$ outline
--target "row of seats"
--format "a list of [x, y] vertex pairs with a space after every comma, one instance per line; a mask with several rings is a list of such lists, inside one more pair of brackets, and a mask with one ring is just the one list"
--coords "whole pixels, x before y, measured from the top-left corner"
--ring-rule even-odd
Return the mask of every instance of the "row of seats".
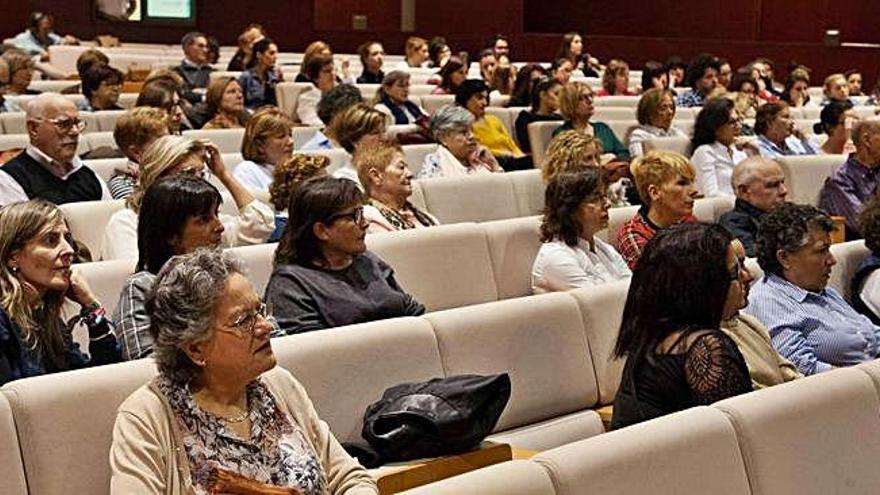
[[771, 494], [875, 494], [880, 481], [875, 461], [880, 454], [880, 399], [880, 360], [852, 368], [836, 370], [718, 402], [712, 406], [697, 407], [543, 452], [531, 459], [506, 462], [405, 492], [410, 495], [447, 495], [478, 492], [484, 495], [572, 495], [585, 493], [683, 495], [713, 493], [731, 495]]

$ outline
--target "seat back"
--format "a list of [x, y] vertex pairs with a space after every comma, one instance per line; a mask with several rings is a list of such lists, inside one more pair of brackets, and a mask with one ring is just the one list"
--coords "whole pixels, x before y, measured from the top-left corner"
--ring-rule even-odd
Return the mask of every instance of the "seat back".
[[241, 246], [229, 249], [230, 252], [241, 258], [247, 272], [247, 278], [252, 282], [257, 293], [263, 296], [267, 284], [273, 270], [273, 261], [275, 252], [277, 247], [277, 243], [271, 243], [267, 244], [262, 244], [246, 246]]
[[236, 129], [204, 129], [184, 131], [183, 135], [196, 139], [208, 139], [217, 146], [221, 153], [236, 153], [241, 151], [241, 147], [244, 134], [244, 128], [238, 128]]
[[508, 134], [515, 139], [516, 132], [515, 131], [515, 120], [518, 114], [522, 109], [517, 108], [511, 109], [500, 107], [494, 107], [490, 106], [486, 108], [486, 113], [494, 116], [498, 118], [504, 126]]
[[506, 299], [531, 295], [531, 268], [541, 244], [539, 228], [542, 217], [531, 216], [526, 217], [482, 223], [481, 227], [485, 230], [488, 242], [493, 274], [498, 288], [498, 299]]
[[106, 183], [111, 179], [117, 169], [124, 168], [128, 162], [128, 158], [107, 158], [105, 159], [92, 159], [84, 160], [84, 164], [87, 166]]
[[795, 203], [819, 206], [820, 193], [825, 181], [837, 167], [846, 161], [846, 155], [807, 155], [805, 156], [796, 156], [782, 157], [776, 160], [781, 165], [789, 191], [788, 200]]
[[542, 180], [541, 170], [535, 169], [533, 170], [515, 171], [506, 173], [506, 177], [512, 182], [517, 203], [519, 217], [537, 215], [543, 213], [545, 202], [545, 192], [546, 186]]
[[870, 250], [866, 247], [864, 239], [831, 245], [830, 250], [837, 262], [832, 268], [831, 274], [827, 285], [837, 290], [847, 301], [851, 303], [850, 296], [852, 278], [862, 261], [870, 254]]
[[697, 407], [560, 447], [538, 454], [533, 460], [543, 466], [553, 480], [558, 495], [582, 494], [588, 486], [591, 493], [626, 494], [686, 495], [710, 493], [720, 495], [745, 495], [750, 494], [748, 480], [734, 429], [723, 413], [708, 407]]
[[115, 308], [125, 281], [135, 270], [137, 260], [132, 259], [93, 262], [77, 265], [77, 268], [83, 276], [97, 299], [109, 310]]
[[656, 137], [644, 141], [644, 150], [646, 153], [653, 150], [660, 150], [673, 151], [689, 158], [691, 154], [689, 150], [690, 144], [690, 138], [684, 137]]
[[617, 236], [622, 225], [631, 219], [635, 215], [639, 208], [638, 206], [628, 206], [609, 209], [609, 218], [608, 227], [602, 231], [595, 234], [616, 248], [618, 248]]
[[437, 144], [418, 144], [402, 146], [404, 158], [413, 176], [417, 176], [421, 170], [425, 160], [425, 156], [436, 151], [438, 146]]
[[455, 100], [455, 95], [421, 95], [421, 106], [429, 115], [433, 114], [436, 110], [445, 105], [453, 104]]
[[[29, 143], [29, 138], [27, 134], [2, 134], [0, 137], [0, 151], [4, 151], [18, 149], [25, 149]], [[5, 114], [0, 114], [1, 116]]]
[[127, 111], [123, 110], [108, 110], [106, 111], [101, 111], [93, 112], [97, 125], [97, 130], [100, 132], [114, 132], [116, 121]]
[[633, 129], [638, 126], [638, 122], [634, 119], [628, 120], [608, 120], [604, 122], [607, 124], [621, 143], [627, 143], [629, 139], [629, 135], [632, 130]]
[[0, 113], [0, 123], [5, 134], [14, 134], [27, 135], [25, 112], [11, 112], [9, 113]]
[[27, 495], [28, 492], [19, 443], [14, 420], [12, 410], [5, 396], [0, 395], [0, 477], [3, 481], [4, 492], [13, 495]]
[[527, 130], [534, 163], [536, 168], [540, 168], [553, 136], [553, 131], [560, 126], [564, 121], [551, 121], [535, 122], [531, 123], [527, 126]]
[[534, 462], [523, 460], [514, 460], [493, 465], [440, 481], [402, 492], [401, 495], [455, 495], [478, 492], [482, 495], [555, 495], [556, 491], [550, 478], [543, 468]]
[[99, 255], [106, 227], [113, 214], [125, 207], [124, 200], [103, 201], [99, 200], [69, 203], [58, 206], [67, 220], [70, 232], [74, 239], [88, 247], [95, 261]]
[[479, 222], [519, 217], [516, 199], [512, 182], [503, 173], [493, 173], [451, 177], [432, 178], [419, 180], [428, 210], [443, 224], [461, 222]]
[[606, 97], [594, 98], [594, 106], [599, 107], [609, 106], [616, 107], [627, 107], [635, 109], [638, 105], [640, 97], [638, 96], [604, 96]]
[[636, 121], [636, 109], [632, 107], [604, 106], [596, 106], [593, 118], [594, 120], [604, 122], [604, 121], [613, 120]]
[[278, 108], [285, 114], [292, 118], [295, 118], [298, 99], [300, 94], [304, 91], [312, 89], [312, 83], [281, 82], [276, 85], [275, 89]]
[[486, 234], [481, 227], [471, 222], [433, 227], [429, 229], [415, 229], [370, 236], [366, 239], [368, 248], [394, 268], [396, 280], [403, 288], [431, 311], [498, 300], [498, 291], [494, 279]]
[[320, 129], [319, 127], [299, 126], [294, 128], [292, 133], [294, 144], [294, 149], [297, 150], [301, 149], [309, 140], [311, 140]]

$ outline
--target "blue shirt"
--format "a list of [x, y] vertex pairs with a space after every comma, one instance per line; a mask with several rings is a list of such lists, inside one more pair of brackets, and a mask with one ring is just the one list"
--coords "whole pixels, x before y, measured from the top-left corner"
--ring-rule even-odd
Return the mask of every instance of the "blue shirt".
[[334, 146], [327, 136], [320, 130], [318, 130], [313, 137], [304, 144], [300, 149], [303, 151], [312, 151], [325, 149], [327, 150], [334, 149]]
[[846, 218], [847, 235], [848, 239], [860, 237], [858, 228], [860, 215], [864, 205], [868, 201], [880, 191], [880, 167], [872, 167], [860, 162], [855, 153], [849, 155], [847, 161], [836, 169], [826, 180], [820, 193], [820, 202], [819, 207], [832, 215], [838, 215]]
[[277, 105], [275, 87], [279, 81], [275, 70], [269, 70], [266, 74], [266, 81], [261, 81], [257, 76], [253, 68], [242, 73], [239, 77], [239, 81], [244, 95], [245, 105], [248, 109], [256, 109], [265, 105]]
[[792, 135], [785, 139], [782, 147], [778, 146], [763, 135], [759, 135], [757, 145], [762, 157], [770, 159], [775, 159], [785, 156], [818, 154], [817, 148], [808, 140], [801, 140]]
[[24, 51], [30, 56], [42, 55], [46, 53], [49, 46], [59, 44], [62, 42], [63, 38], [59, 35], [55, 33], [49, 33], [48, 38], [48, 43], [44, 44], [29, 30], [28, 30], [15, 36], [13, 42], [16, 47]]
[[704, 102], [704, 95], [701, 93], [692, 89], [685, 92], [680, 95], [677, 100], [677, 105], [681, 107], [696, 107], [703, 106]]
[[791, 361], [805, 375], [823, 372], [834, 366], [847, 366], [875, 359], [880, 353], [880, 328], [850, 307], [835, 289], [827, 287], [818, 293], [807, 291], [776, 275], [769, 274], [752, 285], [749, 296], [749, 305], [743, 310], [767, 325], [773, 345], [780, 354]]

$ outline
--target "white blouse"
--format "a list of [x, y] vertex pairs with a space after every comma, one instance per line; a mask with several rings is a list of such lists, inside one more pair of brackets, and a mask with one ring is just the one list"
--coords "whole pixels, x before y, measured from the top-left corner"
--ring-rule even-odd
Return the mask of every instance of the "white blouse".
[[571, 247], [559, 240], [544, 243], [539, 250], [532, 268], [532, 289], [535, 293], [559, 291], [592, 286], [630, 278], [631, 272], [621, 255], [609, 244], [594, 236], [594, 250], [591, 251], [588, 241], [579, 238], [577, 246]]
[[248, 160], [244, 160], [234, 167], [233, 177], [243, 186], [249, 190], [256, 191], [268, 192], [269, 188], [273, 181], [274, 165], [270, 164], [261, 164]]
[[735, 165], [749, 156], [734, 145], [728, 147], [716, 141], [716, 142], [698, 147], [693, 154], [691, 160], [697, 171], [697, 189], [706, 197], [713, 197], [726, 195], [733, 196], [734, 192], [731, 182], [732, 172]]

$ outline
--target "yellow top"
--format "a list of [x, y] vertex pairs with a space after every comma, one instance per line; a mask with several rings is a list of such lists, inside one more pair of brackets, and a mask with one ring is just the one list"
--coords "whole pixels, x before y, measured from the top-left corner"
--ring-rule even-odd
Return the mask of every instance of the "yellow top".
[[483, 118], [476, 121], [473, 125], [473, 133], [478, 143], [488, 148], [493, 155], [508, 155], [521, 156], [523, 153], [515, 142], [499, 119], [495, 115], [485, 114]]

